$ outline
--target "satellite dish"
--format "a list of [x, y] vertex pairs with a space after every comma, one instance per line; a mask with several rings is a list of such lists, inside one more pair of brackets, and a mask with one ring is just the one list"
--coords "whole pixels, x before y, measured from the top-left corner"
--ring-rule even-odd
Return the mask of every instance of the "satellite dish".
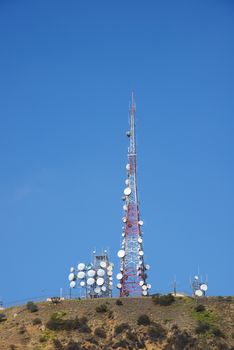
[[138, 221], [138, 223], [141, 227], [144, 223], [143, 220], [139, 220], [141, 221]]
[[94, 277], [96, 273], [96, 271], [91, 269], [91, 270], [88, 271], [87, 274], [88, 277]]
[[123, 250], [119, 250], [117, 254], [119, 258], [123, 258], [125, 255], [125, 251]]
[[132, 192], [130, 187], [126, 187], [124, 190], [124, 194], [125, 196], [129, 196], [131, 193]]
[[200, 278], [198, 276], [194, 276], [194, 279], [197, 280]]
[[141, 286], [145, 285], [144, 284], [144, 281], [140, 281], [139, 284]]
[[74, 273], [70, 273], [68, 277], [69, 281], [73, 281], [75, 278], [75, 274]]
[[119, 288], [120, 290], [122, 286], [119, 282], [117, 285], [118, 290]]
[[112, 281], [113, 279], [112, 275], [111, 277], [110, 275], [109, 280]]
[[71, 273], [75, 271], [74, 267], [71, 267], [70, 270]]
[[119, 281], [120, 280], [123, 278], [123, 274], [122, 273], [118, 273], [116, 277]]
[[96, 287], [94, 290], [95, 293], [99, 294], [101, 292], [101, 288], [100, 287]]
[[127, 164], [126, 166], [126, 170], [128, 170], [129, 172], [130, 168], [130, 164]]
[[79, 263], [77, 267], [79, 271], [83, 271], [85, 268], [85, 264], [83, 263]]
[[150, 269], [150, 265], [146, 264], [145, 267], [146, 270], [149, 270]]
[[76, 284], [76, 282], [75, 281], [71, 281], [70, 284], [70, 288], [75, 288]]
[[97, 271], [97, 275], [101, 277], [103, 277], [105, 274], [105, 270], [101, 269], [98, 269]]
[[101, 260], [100, 265], [102, 268], [106, 268], [107, 266], [107, 265], [106, 261], [102, 261]]
[[201, 297], [203, 294], [204, 293], [200, 290], [196, 290], [195, 293], [196, 296]]
[[110, 264], [107, 268], [108, 271], [112, 271], [113, 270], [113, 266], [111, 265]]
[[125, 235], [125, 233], [122, 233], [122, 237], [126, 236]]
[[139, 264], [142, 265], [144, 263], [140, 260], [139, 259]]
[[147, 285], [142, 285], [142, 290], [147, 290]]
[[108, 270], [107, 273], [108, 276], [112, 276], [113, 274], [112, 270]]
[[127, 218], [125, 217], [123, 217], [122, 220], [125, 224], [127, 220]]
[[143, 296], [147, 296], [148, 294], [147, 290], [143, 290], [142, 293]]
[[87, 285], [91, 286], [92, 285], [95, 283], [95, 279], [91, 277], [87, 279]]
[[81, 281], [80, 284], [80, 286], [84, 287], [85, 286], [85, 282], [83, 281]]
[[207, 292], [208, 288], [207, 284], [201, 284], [200, 287], [201, 290], [205, 292], [206, 290]]
[[126, 185], [129, 185], [130, 181], [129, 179], [126, 179], [125, 182]]
[[143, 241], [143, 240], [140, 236], [138, 239], [139, 244], [140, 243], [144, 242]]
[[152, 285], [151, 287], [151, 284], [147, 284], [147, 288], [150, 289], [151, 289]]
[[101, 277], [99, 277], [99, 279], [98, 277], [96, 282], [98, 286], [102, 286], [104, 283], [104, 279]]
[[107, 289], [106, 286], [102, 286], [101, 289], [103, 292], [106, 292]]
[[111, 282], [110, 280], [109, 285], [112, 286], [113, 284], [112, 280]]
[[144, 254], [144, 253], [141, 249], [139, 252], [140, 257], [141, 256], [145, 255]]
[[131, 132], [129, 131], [127, 131], [126, 134], [127, 137], [130, 137], [131, 136]]
[[83, 271], [79, 271], [77, 275], [77, 276], [79, 279], [83, 279], [85, 276], [85, 272]]
[[123, 210], [126, 211], [128, 210], [128, 206], [126, 205], [127, 204], [123, 205]]

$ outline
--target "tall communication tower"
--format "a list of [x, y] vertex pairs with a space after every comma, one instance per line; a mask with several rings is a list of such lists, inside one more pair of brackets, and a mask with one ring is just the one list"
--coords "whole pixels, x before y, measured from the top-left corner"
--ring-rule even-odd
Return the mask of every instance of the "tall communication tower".
[[122, 242], [121, 248], [118, 252], [118, 256], [120, 259], [120, 273], [117, 274], [118, 283], [116, 288], [119, 288], [121, 297], [132, 296], [148, 295], [148, 291], [151, 287], [151, 285], [147, 283], [147, 271], [150, 267], [144, 263], [143, 236], [142, 227], [144, 223], [142, 219], [140, 219], [138, 199], [137, 189], [136, 160], [136, 148], [135, 125], [135, 108], [134, 93], [132, 93], [132, 97], [130, 109], [130, 129], [126, 134], [130, 142], [128, 150], [128, 164], [126, 165], [127, 177], [125, 181], [126, 188], [124, 190], [124, 195], [122, 198], [124, 202], [123, 208], [124, 212], [124, 216], [122, 219], [123, 223]]

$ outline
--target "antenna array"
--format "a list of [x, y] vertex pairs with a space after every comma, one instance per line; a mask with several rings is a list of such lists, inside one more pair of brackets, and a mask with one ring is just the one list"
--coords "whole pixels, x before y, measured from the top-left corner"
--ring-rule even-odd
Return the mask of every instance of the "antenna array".
[[113, 281], [113, 270], [114, 264], [110, 262], [106, 251], [105, 249], [104, 254], [96, 255], [95, 250], [93, 253], [93, 260], [91, 263], [87, 264], [81, 262], [77, 264], [77, 269], [71, 266], [68, 278], [70, 284], [70, 288], [73, 289], [79, 286], [84, 290], [86, 299], [87, 298], [112, 297]]

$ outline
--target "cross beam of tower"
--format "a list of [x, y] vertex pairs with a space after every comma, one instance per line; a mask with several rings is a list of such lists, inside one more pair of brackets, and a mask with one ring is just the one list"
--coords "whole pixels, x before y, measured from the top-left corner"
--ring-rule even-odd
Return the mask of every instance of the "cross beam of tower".
[[130, 296], [135, 296], [148, 295], [148, 291], [151, 286], [146, 282], [147, 278], [147, 269], [149, 269], [149, 265], [145, 265], [144, 261], [143, 240], [143, 234], [142, 230], [143, 222], [140, 218], [138, 200], [137, 187], [136, 148], [135, 125], [135, 104], [134, 93], [132, 92], [131, 104], [129, 113], [130, 115], [130, 130], [126, 133], [129, 138], [128, 159], [128, 164], [126, 165], [127, 177], [125, 181], [126, 188], [124, 190], [124, 194], [123, 199], [124, 203], [123, 207], [124, 213], [123, 222], [122, 243], [121, 248], [118, 252], [118, 256], [120, 259], [120, 273], [117, 274], [117, 278], [119, 282], [117, 286], [119, 288], [121, 297]]

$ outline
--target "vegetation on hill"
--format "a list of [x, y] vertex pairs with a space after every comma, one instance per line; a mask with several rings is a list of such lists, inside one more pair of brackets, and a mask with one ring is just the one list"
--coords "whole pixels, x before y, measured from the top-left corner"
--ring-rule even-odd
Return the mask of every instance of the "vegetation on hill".
[[121, 350], [135, 350], [139, 349], [158, 350], [234, 350], [233, 341], [234, 337], [233, 326], [233, 298], [203, 298], [198, 301], [190, 297], [180, 298], [175, 298], [170, 295], [166, 296], [156, 295], [152, 297], [140, 298], [77, 300], [67, 300], [57, 304], [46, 302], [35, 304], [31, 302], [24, 306], [7, 309], [0, 316], [0, 350], [110, 350], [114, 349]]

